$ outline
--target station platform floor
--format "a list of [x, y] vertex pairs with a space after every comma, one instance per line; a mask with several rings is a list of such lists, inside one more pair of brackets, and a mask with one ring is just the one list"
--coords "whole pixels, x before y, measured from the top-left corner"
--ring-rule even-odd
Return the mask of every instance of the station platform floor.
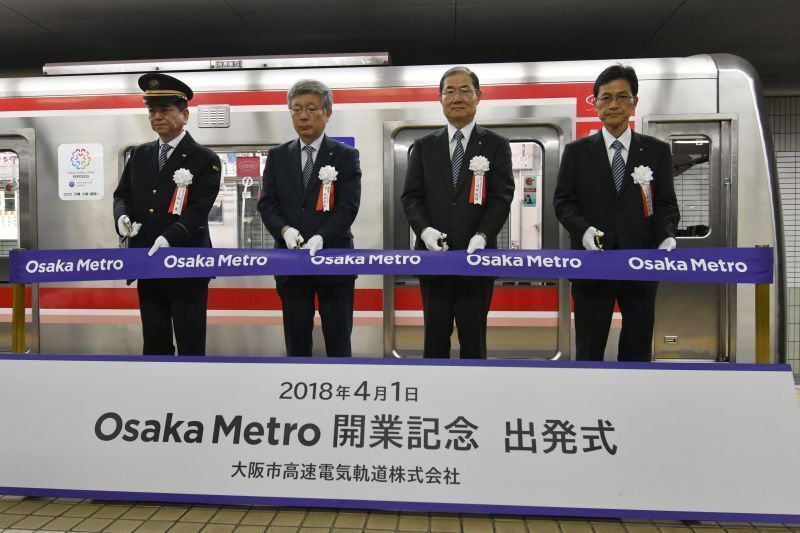
[[407, 532], [456, 533], [649, 533], [783, 531], [800, 532], [800, 524], [769, 524], [730, 522], [701, 522], [564, 518], [508, 515], [480, 515], [289, 508], [254, 506], [224, 506], [88, 500], [61, 498], [28, 498], [4, 495], [0, 500], [0, 531], [19, 533], [26, 531], [58, 531], [132, 533], [369, 533]]
[[[592, 519], [544, 516], [454, 514], [440, 513], [374, 511], [342, 509], [306, 508], [288, 508], [261, 506], [211, 505], [32, 497], [0, 495], [0, 532], [18, 533], [38, 531], [59, 531], [123, 533], [429, 533], [696, 533], [762, 531], [766, 532], [789, 531], [800, 533], [800, 523], [781, 524], [699, 521]], [[798, 407], [800, 409], [800, 387], [796, 387]]]

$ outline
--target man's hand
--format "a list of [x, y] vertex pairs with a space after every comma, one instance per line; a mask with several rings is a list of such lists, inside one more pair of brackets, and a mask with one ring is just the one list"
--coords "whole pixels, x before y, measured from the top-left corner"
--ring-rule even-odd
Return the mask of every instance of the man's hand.
[[285, 226], [282, 231], [282, 236], [285, 242], [288, 249], [295, 249], [303, 243], [304, 239], [298, 230], [290, 226]]
[[582, 238], [582, 244], [586, 250], [595, 251], [602, 250], [602, 244], [599, 244], [599, 238], [605, 235], [603, 232], [593, 227], [589, 227], [585, 232]]
[[431, 227], [427, 227], [422, 232], [420, 236], [421, 239], [429, 251], [447, 251], [447, 246], [444, 241], [447, 235], [440, 232], [436, 229]]
[[480, 233], [476, 233], [470, 240], [467, 249], [467, 254], [473, 254], [476, 250], [480, 249], [484, 249], [486, 246], [486, 238], [484, 234]]
[[671, 237], [668, 237], [659, 244], [658, 249], [663, 250], [670, 252], [677, 248], [677, 242], [675, 238]]
[[135, 222], [131, 223], [130, 218], [126, 215], [122, 215], [118, 218], [117, 225], [118, 229], [118, 233], [123, 237], [133, 237], [137, 235], [142, 225], [143, 224]]
[[323, 248], [323, 238], [319, 235], [314, 235], [308, 240], [306, 244], [302, 246], [302, 249], [308, 249], [312, 258], [320, 250]]
[[148, 256], [152, 256], [161, 248], [169, 248], [170, 245], [166, 238], [162, 236], [158, 236], [153, 245], [148, 252]]

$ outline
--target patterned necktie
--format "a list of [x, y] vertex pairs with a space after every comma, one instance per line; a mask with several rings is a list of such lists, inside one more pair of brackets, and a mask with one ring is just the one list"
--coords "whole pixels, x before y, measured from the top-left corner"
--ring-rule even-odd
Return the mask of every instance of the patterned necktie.
[[457, 130], [454, 135], [455, 145], [451, 161], [451, 170], [454, 190], [456, 188], [459, 178], [462, 164], [464, 157], [464, 149], [461, 141], [464, 137], [463, 133], [459, 130]]
[[620, 192], [623, 185], [625, 170], [625, 163], [622, 157], [622, 151], [623, 145], [619, 140], [615, 140], [610, 146], [616, 151], [613, 156], [611, 168], [615, 186], [618, 193]]
[[306, 154], [306, 160], [303, 169], [303, 179], [304, 189], [308, 187], [311, 179], [314, 162], [313, 157], [313, 153], [315, 149], [312, 146], [308, 145], [303, 147], [303, 150]]
[[167, 162], [169, 149], [173, 148], [168, 144], [162, 144], [160, 148], [159, 159], [159, 171], [161, 171]]

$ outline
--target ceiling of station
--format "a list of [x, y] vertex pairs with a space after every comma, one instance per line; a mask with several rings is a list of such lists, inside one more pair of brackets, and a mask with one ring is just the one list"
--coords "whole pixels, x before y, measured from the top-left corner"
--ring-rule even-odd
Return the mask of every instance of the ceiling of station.
[[800, 45], [796, 36], [800, 15], [800, 0], [616, 0], [603, 2], [587, 0], [0, 0], [0, 49], [5, 51], [0, 73], [35, 75], [45, 63], [205, 57], [358, 52], [389, 52], [395, 65], [685, 56], [700, 53], [733, 53], [755, 65], [764, 83], [800, 83]]

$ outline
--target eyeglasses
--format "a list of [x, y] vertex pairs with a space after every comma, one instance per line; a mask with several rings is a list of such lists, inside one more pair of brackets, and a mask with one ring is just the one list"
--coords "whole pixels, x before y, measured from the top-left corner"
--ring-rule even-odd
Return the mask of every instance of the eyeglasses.
[[630, 95], [625, 94], [619, 95], [612, 95], [606, 94], [596, 98], [596, 102], [600, 105], [604, 105], [603, 106], [611, 104], [614, 100], [621, 105], [627, 105], [632, 101], [634, 97]]
[[440, 95], [447, 100], [453, 99], [455, 96], [457, 94], [464, 98], [468, 98], [477, 91], [472, 88], [466, 87], [462, 87], [458, 89], [451, 88], [445, 89]]
[[299, 115], [305, 112], [310, 115], [318, 112], [321, 108], [317, 106], [313, 105], [309, 105], [307, 106], [293, 106], [289, 108], [292, 115]]

